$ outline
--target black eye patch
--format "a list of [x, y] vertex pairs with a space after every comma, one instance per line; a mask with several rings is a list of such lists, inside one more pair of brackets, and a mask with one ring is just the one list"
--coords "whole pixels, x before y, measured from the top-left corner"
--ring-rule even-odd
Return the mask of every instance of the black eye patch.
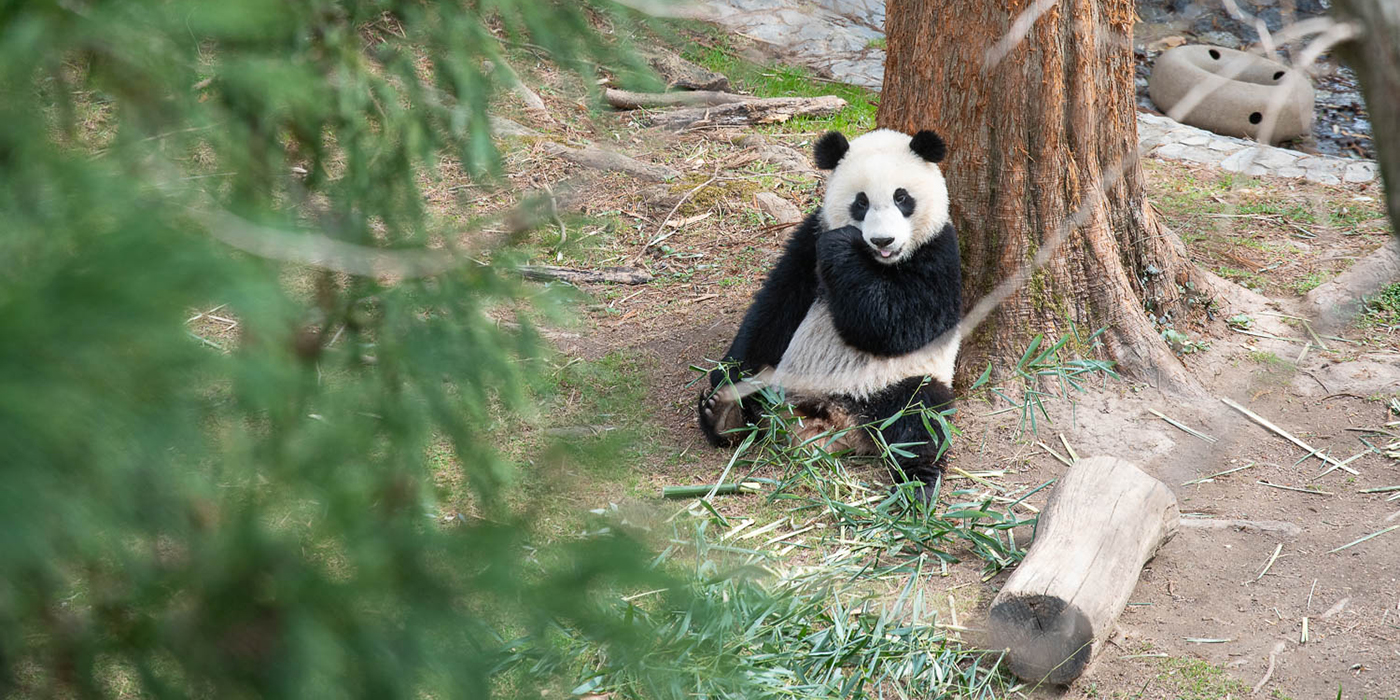
[[850, 213], [853, 219], [857, 221], [863, 221], [870, 205], [867, 195], [863, 192], [857, 194], [854, 200], [850, 206]]
[[916, 201], [904, 188], [899, 188], [894, 193], [893, 200], [897, 207], [905, 217], [911, 216], [915, 208]]

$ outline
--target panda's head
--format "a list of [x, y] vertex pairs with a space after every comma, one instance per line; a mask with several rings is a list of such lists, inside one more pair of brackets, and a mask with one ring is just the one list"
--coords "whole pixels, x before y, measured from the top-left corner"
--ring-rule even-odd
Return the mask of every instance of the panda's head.
[[828, 179], [821, 216], [827, 230], [851, 226], [859, 228], [873, 258], [881, 263], [894, 264], [906, 258], [916, 249], [937, 235], [949, 220], [948, 197], [945, 182], [937, 163], [943, 159], [946, 149], [943, 140], [931, 130], [920, 131], [913, 136], [887, 129], [878, 129], [849, 141], [838, 131], [827, 132], [814, 146], [817, 167], [832, 171]]

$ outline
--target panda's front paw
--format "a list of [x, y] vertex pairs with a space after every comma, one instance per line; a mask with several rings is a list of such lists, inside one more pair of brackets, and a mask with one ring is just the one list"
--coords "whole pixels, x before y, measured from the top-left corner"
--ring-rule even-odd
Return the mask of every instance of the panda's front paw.
[[733, 432], [746, 424], [744, 413], [738, 402], [724, 397], [724, 390], [716, 390], [707, 394], [701, 393], [698, 410], [699, 425], [711, 445], [722, 446], [731, 444], [735, 441]]
[[853, 226], [847, 226], [823, 232], [818, 241], [818, 257], [824, 260], [831, 261], [838, 260], [851, 254], [864, 244], [863, 235], [860, 229]]

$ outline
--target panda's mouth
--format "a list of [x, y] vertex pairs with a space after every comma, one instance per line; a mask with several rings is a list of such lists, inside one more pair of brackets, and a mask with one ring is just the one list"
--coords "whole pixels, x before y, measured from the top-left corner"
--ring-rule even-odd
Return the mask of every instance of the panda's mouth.
[[870, 249], [874, 252], [881, 261], [893, 262], [900, 254], [901, 248], [897, 246], [890, 246], [884, 247], [873, 245], [869, 245]]

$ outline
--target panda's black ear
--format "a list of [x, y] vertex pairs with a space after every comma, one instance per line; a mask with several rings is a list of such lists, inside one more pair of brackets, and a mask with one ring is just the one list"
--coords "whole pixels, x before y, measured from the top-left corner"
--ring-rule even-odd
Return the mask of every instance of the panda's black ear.
[[935, 163], [942, 161], [946, 154], [946, 144], [933, 130], [921, 130], [912, 137], [910, 147], [915, 153], [928, 162]]
[[849, 144], [844, 135], [837, 131], [830, 131], [821, 137], [816, 143], [814, 147], [815, 162], [818, 168], [825, 170], [833, 170], [849, 149]]

